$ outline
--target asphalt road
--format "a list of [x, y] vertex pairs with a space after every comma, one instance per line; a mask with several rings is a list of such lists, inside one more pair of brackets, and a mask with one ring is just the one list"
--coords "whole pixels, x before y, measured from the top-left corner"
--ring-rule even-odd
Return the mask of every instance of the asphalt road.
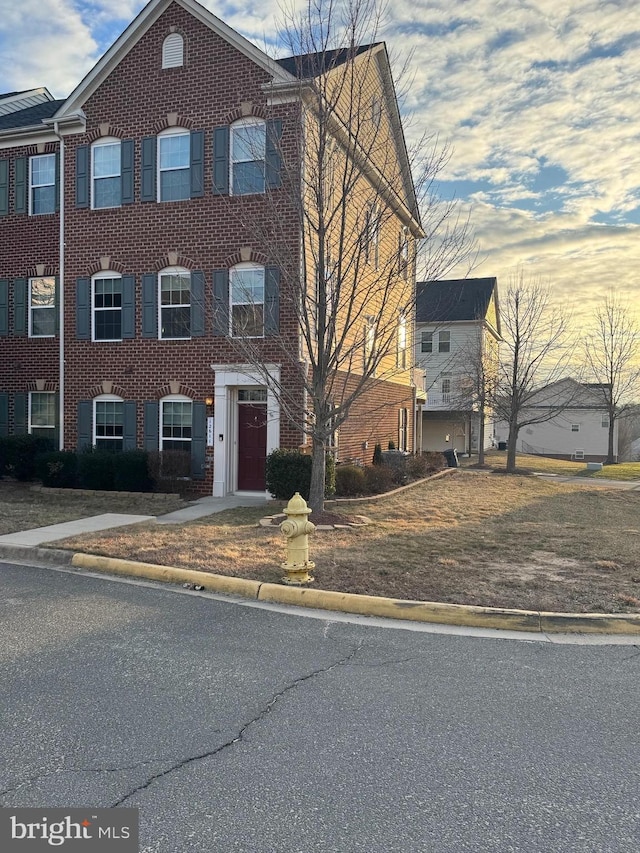
[[638, 645], [568, 645], [441, 635], [298, 617], [174, 591], [40, 568], [0, 564], [0, 807], [139, 807], [144, 853], [438, 853], [448, 851], [636, 853], [640, 845], [640, 698]]

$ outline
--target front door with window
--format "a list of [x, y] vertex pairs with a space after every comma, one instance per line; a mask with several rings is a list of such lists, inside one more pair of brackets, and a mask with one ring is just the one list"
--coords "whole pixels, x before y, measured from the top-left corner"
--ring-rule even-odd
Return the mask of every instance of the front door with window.
[[266, 415], [267, 411], [266, 403], [249, 403], [239, 402], [238, 409], [238, 490], [251, 491], [261, 491], [266, 489], [265, 467], [266, 461], [267, 421]]

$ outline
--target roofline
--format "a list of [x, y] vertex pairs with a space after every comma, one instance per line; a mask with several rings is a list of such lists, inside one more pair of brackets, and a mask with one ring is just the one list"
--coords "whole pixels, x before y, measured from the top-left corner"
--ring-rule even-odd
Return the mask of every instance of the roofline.
[[82, 105], [96, 90], [104, 79], [167, 9], [171, 3], [175, 2], [249, 58], [278, 80], [284, 82], [295, 80], [294, 76], [287, 72], [265, 53], [195, 0], [153, 0], [145, 6], [81, 81], [54, 116], [55, 119], [63, 118], [70, 112], [77, 112]]
[[46, 100], [51, 101], [55, 100], [49, 91], [46, 87], [38, 87], [36, 88], [19, 92], [0, 98], [0, 106], [11, 101], [20, 100], [38, 95], [44, 94]]

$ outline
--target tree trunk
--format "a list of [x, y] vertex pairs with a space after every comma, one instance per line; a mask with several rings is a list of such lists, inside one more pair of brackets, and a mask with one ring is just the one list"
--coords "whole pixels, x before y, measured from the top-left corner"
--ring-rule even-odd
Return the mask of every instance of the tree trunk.
[[309, 505], [313, 512], [321, 513], [324, 509], [325, 479], [326, 460], [324, 443], [313, 437], [312, 461], [311, 480], [309, 501]]
[[509, 430], [508, 443], [507, 458], [506, 471], [514, 474], [516, 466], [516, 446], [518, 434], [518, 430], [516, 424], [509, 424]]
[[484, 407], [481, 405], [479, 414], [478, 435], [478, 463], [481, 467], [485, 462], [485, 452], [484, 448], [485, 432], [485, 420]]
[[607, 457], [604, 464], [614, 464], [616, 460], [614, 454], [614, 434], [615, 422], [614, 418], [610, 414], [609, 418], [608, 439], [608, 446]]

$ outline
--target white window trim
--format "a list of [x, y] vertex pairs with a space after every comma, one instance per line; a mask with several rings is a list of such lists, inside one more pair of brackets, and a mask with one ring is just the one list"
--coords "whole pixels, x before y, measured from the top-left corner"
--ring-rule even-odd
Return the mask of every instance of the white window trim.
[[[193, 400], [185, 395], [175, 394], [173, 395], [167, 395], [159, 400], [159, 413], [158, 432], [159, 450], [163, 451], [164, 447], [163, 426], [163, 408], [165, 403], [172, 402], [182, 402], [191, 404], [192, 417], [191, 430], [193, 434]], [[192, 444], [192, 435], [191, 437], [178, 439], [167, 438], [166, 441], [178, 440], [188, 442], [191, 448]]]
[[[51, 338], [55, 338], [55, 314], [56, 310], [55, 299], [55, 276], [36, 276], [28, 279], [28, 291], [27, 295], [28, 305], [28, 337], [38, 339]], [[54, 330], [53, 334], [47, 335], [39, 335], [33, 334], [32, 312], [35, 308], [32, 304], [32, 282], [38, 280], [45, 280], [48, 279], [54, 281], [54, 306], [48, 307], [34, 306], [40, 310], [48, 310], [53, 312], [54, 318]]]
[[[51, 429], [52, 439], [55, 431], [55, 392], [45, 391], [30, 391], [28, 395], [28, 433], [31, 434], [34, 427], [39, 430], [42, 429]], [[32, 399], [34, 394], [44, 394], [42, 393], [54, 396], [54, 423], [50, 425], [32, 425]]]
[[[449, 354], [451, 351], [451, 345], [452, 343], [450, 330], [443, 330], [438, 333], [438, 354]], [[448, 340], [442, 341], [442, 334], [449, 335]], [[441, 347], [443, 343], [447, 343], [448, 348], [443, 350]]]
[[180, 33], [172, 32], [164, 39], [162, 47], [162, 69], [166, 69], [184, 66], [184, 38]]
[[233, 190], [233, 173], [235, 162], [233, 156], [233, 136], [234, 130], [241, 127], [260, 126], [264, 127], [265, 133], [265, 148], [262, 153], [263, 157], [255, 160], [238, 160], [237, 163], [254, 162], [263, 162], [264, 186], [262, 190], [250, 193], [241, 193], [240, 196], [253, 195], [264, 195], [266, 191], [266, 121], [262, 119], [253, 117], [255, 118], [246, 118], [238, 120], [231, 124], [229, 135], [229, 195], [234, 195]]
[[55, 197], [54, 200], [54, 207], [52, 211], [48, 211], [44, 213], [34, 213], [33, 210], [33, 169], [33, 162], [37, 159], [41, 159], [45, 157], [52, 157], [54, 161], [54, 175], [53, 182], [48, 184], [38, 184], [38, 188], [48, 186], [52, 186], [55, 188], [55, 153], [47, 153], [45, 154], [34, 155], [29, 158], [28, 195], [28, 206], [29, 216], [52, 215], [55, 211]]
[[161, 169], [161, 140], [172, 137], [184, 136], [190, 138], [190, 131], [184, 128], [176, 127], [171, 127], [160, 132], [156, 138], [156, 170], [157, 202], [165, 203], [188, 200], [189, 196], [185, 199], [171, 199], [163, 200], [161, 197], [161, 175], [164, 172], [179, 171], [185, 171], [190, 172], [190, 156], [189, 156], [186, 167], [166, 169]]
[[398, 451], [407, 451], [408, 439], [408, 407], [403, 407], [398, 409]]
[[[420, 342], [421, 354], [433, 354], [434, 332], [429, 330], [421, 330]], [[430, 335], [430, 341], [431, 349], [427, 350], [423, 349], [425, 342], [423, 335]]]
[[[95, 205], [95, 183], [96, 179], [94, 165], [94, 158], [95, 150], [100, 147], [104, 147], [108, 145], [118, 145], [121, 158], [121, 140], [115, 137], [102, 137], [94, 142], [91, 146], [91, 177], [90, 181], [91, 209], [105, 210], [117, 208], [122, 206], [122, 201], [120, 204], [101, 207], [97, 208]], [[121, 179], [122, 175], [121, 159], [120, 164], [117, 174], [100, 176], [98, 179], [105, 178], [112, 178], [117, 177]]]
[[[95, 285], [97, 281], [107, 279], [119, 279], [121, 284], [122, 291], [122, 278], [121, 274], [113, 272], [102, 271], [91, 278], [91, 332], [93, 342], [102, 343], [117, 342], [122, 341], [122, 336], [119, 338], [108, 339], [104, 338], [98, 339], [95, 336], [95, 324], [96, 311], [116, 310], [114, 309], [96, 309], [95, 304]], [[122, 304], [120, 308], [121, 322], [121, 333], [122, 331]]]
[[[230, 268], [229, 273], [229, 336], [234, 339], [261, 339], [265, 337], [264, 330], [266, 303], [266, 272], [264, 266], [253, 262], [242, 262]], [[235, 271], [243, 271], [245, 270], [261, 270], [263, 275], [263, 302], [261, 303], [263, 307], [263, 331], [261, 335], [243, 336], [233, 336], [233, 309], [234, 305], [257, 305], [260, 303], [240, 302], [233, 302], [233, 275]]]
[[[92, 445], [96, 448], [98, 438], [102, 441], [110, 441], [109, 437], [101, 436], [97, 436], [97, 429], [96, 406], [97, 402], [119, 402], [124, 404], [124, 399], [116, 395], [108, 394], [103, 394], [93, 398], [92, 404]], [[112, 440], [121, 440], [124, 448], [124, 407], [123, 409], [123, 433], [122, 437], [115, 438]]]
[[[157, 283], [158, 315], [158, 339], [164, 341], [191, 340], [191, 335], [184, 337], [162, 337], [162, 313], [163, 309], [162, 302], [161, 280], [163, 275], [187, 275], [190, 281], [189, 300], [189, 308], [191, 309], [192, 300], [191, 285], [191, 274], [188, 269], [179, 267], [169, 267], [162, 270], [158, 273]], [[165, 310], [171, 308], [171, 306], [165, 306]], [[184, 306], [173, 306], [174, 307], [186, 307]]]

